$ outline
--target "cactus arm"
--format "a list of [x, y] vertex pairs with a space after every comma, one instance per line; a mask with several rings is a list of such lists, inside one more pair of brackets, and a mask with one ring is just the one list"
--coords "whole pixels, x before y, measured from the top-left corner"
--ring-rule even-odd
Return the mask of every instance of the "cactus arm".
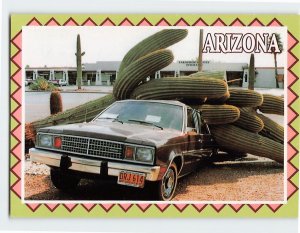
[[264, 127], [260, 133], [262, 136], [267, 137], [282, 144], [284, 143], [284, 127], [280, 125], [274, 121], [267, 117], [262, 114], [257, 114], [257, 115], [264, 123]]
[[277, 142], [266, 137], [264, 137], [256, 133], [252, 133], [248, 131], [232, 125], [228, 124], [228, 125], [211, 126], [211, 131], [217, 143], [223, 148], [230, 150], [248, 153], [259, 156], [269, 158], [276, 161], [280, 163], [284, 163], [284, 148], [283, 144]]
[[255, 107], [260, 106], [263, 102], [263, 95], [259, 93], [252, 90], [238, 89], [229, 89], [230, 95], [229, 99], [225, 102], [228, 104], [229, 104], [240, 107]]
[[263, 101], [262, 105], [261, 105], [258, 107], [260, 111], [267, 114], [271, 114], [284, 115], [284, 100], [283, 98], [279, 96], [275, 96], [270, 94], [263, 94], [264, 101]]
[[264, 127], [264, 122], [254, 113], [256, 112], [252, 112], [251, 109], [245, 108], [240, 108], [240, 118], [233, 124], [235, 125], [251, 132], [257, 133], [261, 131]]
[[185, 29], [164, 29], [154, 34], [143, 40], [136, 45], [128, 51], [126, 55], [124, 57], [120, 65], [119, 72], [123, 70], [132, 63], [142, 57], [148, 54], [158, 50], [164, 49], [180, 41], [186, 37], [188, 33], [189, 32]]
[[223, 124], [227, 124], [235, 122], [239, 119], [240, 115], [240, 111], [237, 107], [230, 105], [213, 105], [206, 104], [198, 106], [194, 106], [192, 107], [201, 111], [202, 117], [206, 123], [212, 125]]
[[172, 63], [174, 57], [171, 51], [163, 49], [151, 53], [145, 56], [140, 58], [131, 64], [125, 69], [119, 73], [119, 76], [114, 86], [113, 93], [117, 99], [125, 99], [130, 97], [130, 95], [140, 82], [144, 81], [150, 75]]
[[177, 100], [182, 98], [187, 99], [202, 99], [219, 98], [224, 96], [228, 91], [227, 85], [224, 81], [216, 79], [208, 78], [197, 78], [182, 76], [183, 77], [171, 78], [165, 78], [153, 80], [141, 85], [135, 89], [130, 98], [141, 99], [177, 99]]

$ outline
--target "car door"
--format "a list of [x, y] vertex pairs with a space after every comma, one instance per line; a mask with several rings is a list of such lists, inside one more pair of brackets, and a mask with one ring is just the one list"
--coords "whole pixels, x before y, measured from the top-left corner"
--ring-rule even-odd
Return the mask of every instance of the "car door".
[[203, 156], [202, 152], [201, 154], [202, 145], [201, 141], [203, 140], [200, 134], [199, 135], [200, 130], [200, 126], [198, 118], [197, 113], [194, 109], [188, 108], [187, 107], [187, 111], [186, 132], [185, 137], [187, 145], [186, 150], [183, 155], [184, 155], [184, 166], [182, 170], [182, 173], [188, 173], [194, 170], [197, 165], [197, 162], [200, 162]]
[[200, 138], [199, 143], [200, 141], [199, 150], [198, 154], [202, 154], [203, 157], [207, 157], [212, 155], [213, 150], [215, 147], [215, 143], [213, 138], [211, 134], [208, 126], [203, 120], [201, 116], [201, 113], [197, 112], [197, 114], [199, 125], [199, 134]]
[[197, 158], [195, 153], [197, 149], [196, 144], [197, 146], [197, 140], [199, 140], [197, 131], [196, 126], [196, 121], [194, 120], [195, 116], [195, 111], [191, 108], [188, 107], [186, 111], [186, 131], [184, 136], [184, 140], [186, 144], [186, 149], [184, 153], [183, 152], [184, 160], [184, 165], [181, 172], [182, 174], [186, 174], [194, 170], [194, 163]]
[[194, 110], [193, 113], [193, 119], [195, 123], [196, 135], [194, 135], [194, 147], [192, 153], [194, 162], [196, 162], [200, 159], [202, 159], [206, 157], [211, 156], [213, 149], [214, 141], [210, 133], [209, 127], [208, 126], [203, 120], [199, 111]]

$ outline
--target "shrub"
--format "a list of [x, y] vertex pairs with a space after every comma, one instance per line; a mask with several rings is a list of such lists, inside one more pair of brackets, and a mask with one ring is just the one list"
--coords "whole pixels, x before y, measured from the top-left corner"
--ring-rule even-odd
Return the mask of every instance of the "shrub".
[[42, 77], [40, 77], [36, 79], [35, 82], [32, 83], [29, 87], [30, 90], [34, 90], [49, 91], [59, 90], [59, 88], [54, 85], [55, 84], [49, 82], [45, 79]]

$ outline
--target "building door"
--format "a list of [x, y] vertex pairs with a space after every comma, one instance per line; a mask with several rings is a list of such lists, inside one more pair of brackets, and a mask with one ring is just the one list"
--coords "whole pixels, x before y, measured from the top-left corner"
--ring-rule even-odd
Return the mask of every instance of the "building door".
[[69, 85], [76, 85], [77, 73], [76, 71], [68, 71], [69, 83]]
[[242, 87], [243, 81], [243, 71], [227, 71], [226, 73], [228, 86]]

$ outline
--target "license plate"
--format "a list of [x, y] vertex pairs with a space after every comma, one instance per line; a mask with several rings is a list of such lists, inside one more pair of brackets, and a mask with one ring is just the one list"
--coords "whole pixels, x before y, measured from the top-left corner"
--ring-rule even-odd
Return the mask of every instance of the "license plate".
[[118, 180], [118, 184], [130, 186], [143, 188], [144, 187], [145, 179], [145, 174], [141, 173], [132, 172], [126, 171], [122, 171], [119, 173]]

